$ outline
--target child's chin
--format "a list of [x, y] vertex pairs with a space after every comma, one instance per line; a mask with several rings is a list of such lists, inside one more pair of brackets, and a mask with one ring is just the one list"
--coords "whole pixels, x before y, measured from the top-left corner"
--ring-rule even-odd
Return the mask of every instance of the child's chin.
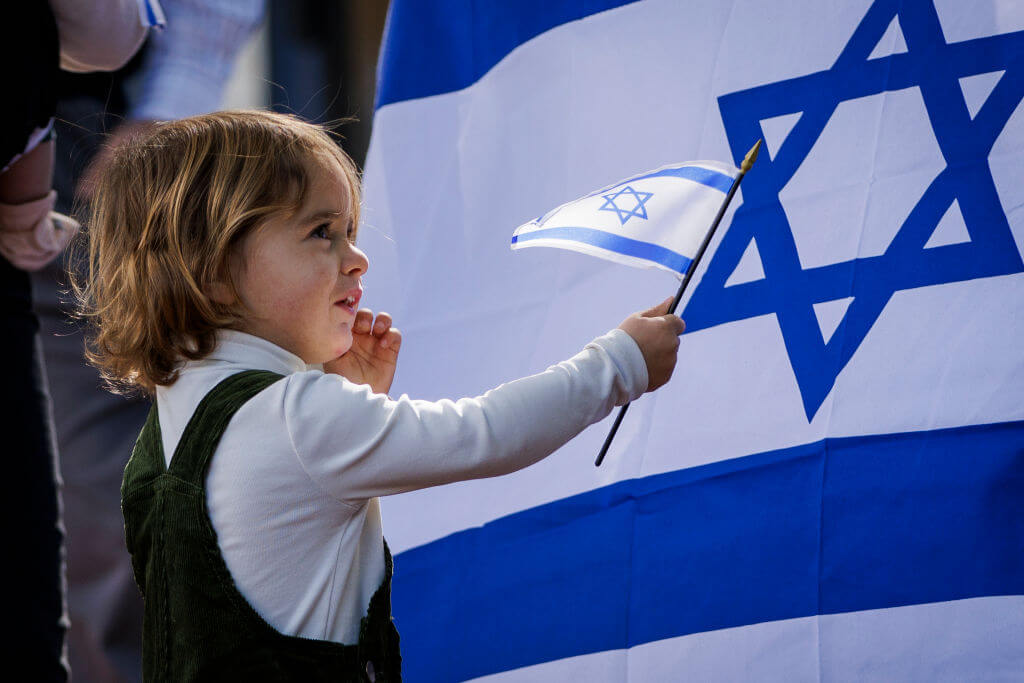
[[340, 341], [335, 347], [332, 358], [336, 358], [346, 353], [350, 350], [352, 345], [352, 341], [350, 337], [344, 340]]

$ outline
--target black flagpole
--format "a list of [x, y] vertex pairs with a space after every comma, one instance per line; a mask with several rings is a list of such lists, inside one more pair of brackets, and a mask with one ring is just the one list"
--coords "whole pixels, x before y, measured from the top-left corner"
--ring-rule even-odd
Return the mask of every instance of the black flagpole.
[[[740, 167], [740, 171], [731, 186], [717, 214], [694, 259], [689, 266], [672, 303], [668, 311], [669, 314], [674, 313], [683, 296], [687, 286], [691, 279], [716, 230], [744, 176], [750, 169], [756, 160], [762, 141], [758, 140], [745, 157]], [[597, 458], [594, 466], [600, 466], [629, 407], [629, 402], [621, 407]]]

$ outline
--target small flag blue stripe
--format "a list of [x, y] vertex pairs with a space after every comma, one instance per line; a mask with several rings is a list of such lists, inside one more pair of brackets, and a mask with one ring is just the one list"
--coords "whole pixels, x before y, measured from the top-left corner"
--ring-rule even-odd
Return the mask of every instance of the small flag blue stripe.
[[625, 180], [615, 187], [649, 178], [662, 177], [676, 177], [686, 179], [720, 191], [727, 194], [734, 181], [733, 177], [716, 170], [695, 166], [685, 166], [678, 168], [669, 168]]
[[839, 438], [622, 482], [517, 513], [404, 552], [396, 557], [394, 587], [395, 622], [402, 635], [403, 667], [411, 681], [461, 680], [567, 657], [629, 647], [666, 638], [769, 621], [989, 596], [1024, 595], [1024, 421], [941, 430]]
[[154, 27], [158, 25], [158, 21], [152, 6], [151, 0], [146, 0], [145, 4], [149, 26]]
[[584, 243], [617, 253], [654, 262], [679, 273], [684, 274], [692, 261], [690, 258], [658, 245], [632, 239], [595, 229], [580, 227], [558, 227], [538, 230], [513, 236], [512, 244], [520, 243], [538, 239], [553, 239]]

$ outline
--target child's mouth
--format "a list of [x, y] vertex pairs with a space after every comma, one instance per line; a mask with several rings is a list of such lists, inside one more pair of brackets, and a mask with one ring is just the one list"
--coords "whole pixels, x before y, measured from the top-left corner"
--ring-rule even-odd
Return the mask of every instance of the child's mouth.
[[355, 295], [350, 295], [336, 302], [335, 305], [338, 306], [354, 315], [356, 312], [356, 306], [357, 306], [359, 297]]

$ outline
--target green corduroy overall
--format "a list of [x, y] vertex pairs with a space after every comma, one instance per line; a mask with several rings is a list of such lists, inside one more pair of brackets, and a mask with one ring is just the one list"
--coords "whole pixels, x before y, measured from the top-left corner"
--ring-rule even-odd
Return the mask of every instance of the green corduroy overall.
[[361, 624], [358, 644], [347, 645], [280, 634], [261, 617], [238, 591], [221, 554], [206, 506], [205, 478], [213, 453], [232, 416], [246, 401], [283, 376], [267, 371], [249, 370], [234, 375], [220, 382], [198, 405], [184, 432], [168, 467], [166, 467], [155, 401], [127, 466], [122, 487], [122, 505], [127, 540], [136, 580], [144, 596], [143, 679], [148, 682], [227, 681], [263, 682], [267, 681], [342, 682], [375, 680], [379, 683], [390, 683], [402, 680], [398, 635], [390, 615], [391, 556], [385, 543], [386, 576], [373, 596]]

